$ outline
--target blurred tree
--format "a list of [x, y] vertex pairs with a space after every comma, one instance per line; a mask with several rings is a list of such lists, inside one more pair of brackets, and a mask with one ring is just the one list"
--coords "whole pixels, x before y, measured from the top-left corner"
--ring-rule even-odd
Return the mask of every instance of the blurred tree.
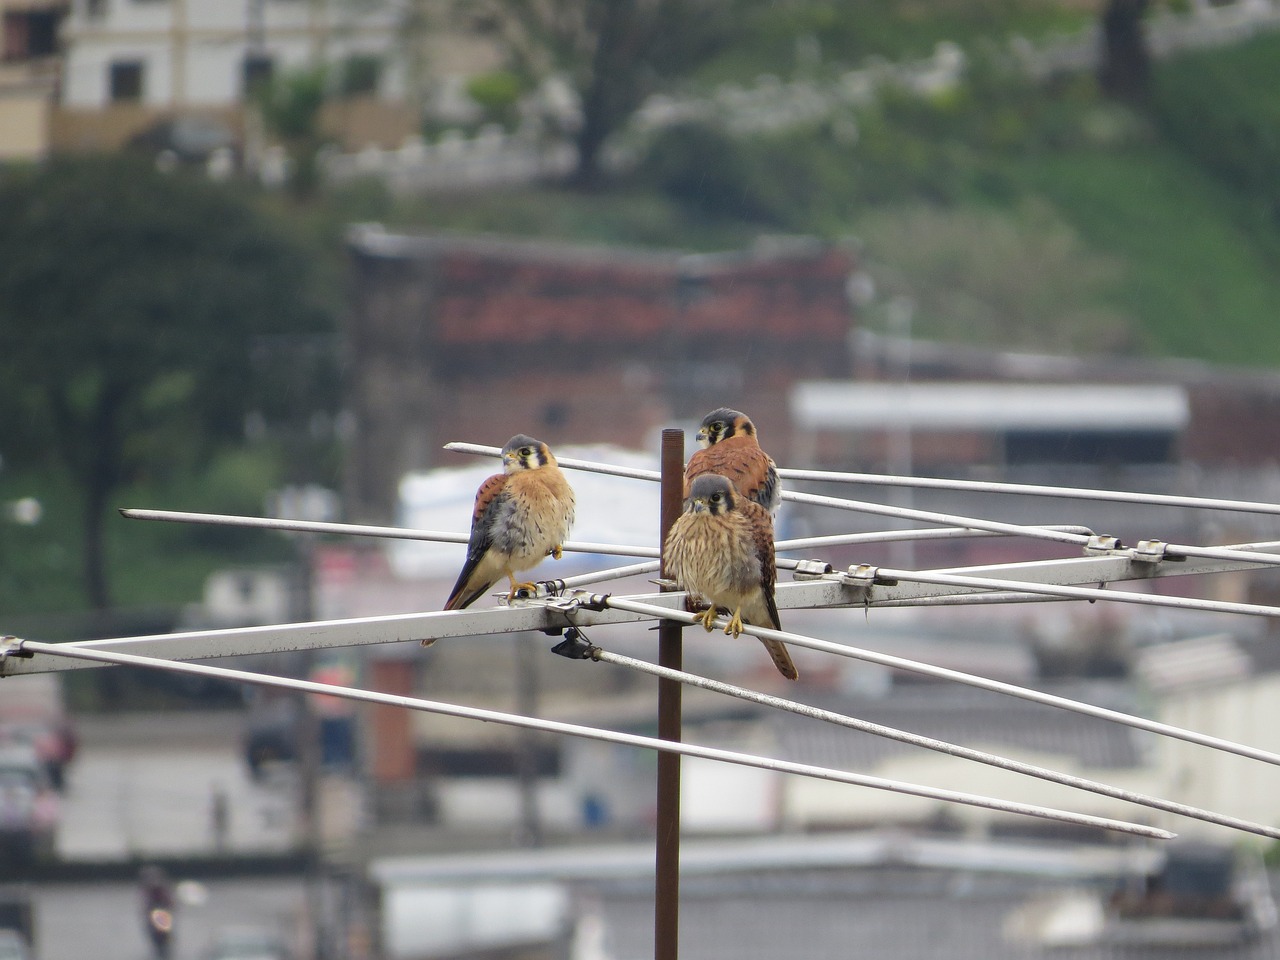
[[247, 417], [263, 422], [302, 418], [335, 403], [332, 360], [312, 352], [280, 349], [284, 342], [315, 344], [317, 336], [331, 335], [332, 316], [312, 298], [307, 257], [226, 188], [175, 174], [168, 176], [127, 157], [59, 158], [38, 169], [11, 168], [0, 175], [0, 384], [0, 423], [19, 421], [27, 427], [9, 440], [31, 457], [47, 453], [63, 463], [82, 493], [84, 584], [88, 601], [99, 610], [111, 605], [103, 554], [104, 515], [115, 488], [145, 471], [162, 473], [181, 462], [195, 464], [220, 442], [243, 439]]
[[329, 72], [323, 66], [286, 71], [274, 76], [258, 85], [254, 92], [254, 99], [260, 115], [268, 130], [283, 142], [289, 157], [290, 167], [287, 183], [293, 194], [304, 198], [313, 195], [318, 185], [317, 154], [324, 140], [320, 128], [320, 114], [330, 88]]
[[608, 137], [620, 128], [652, 93], [693, 71], [727, 46], [739, 24], [741, 0], [453, 0], [452, 13], [495, 39], [512, 70], [534, 86], [551, 77], [563, 77], [578, 95], [581, 117], [574, 134], [578, 161], [572, 179], [577, 186], [594, 187], [601, 175], [601, 151]]
[[1147, 47], [1142, 21], [1150, 0], [1107, 0], [1101, 15], [1101, 39], [1102, 47], [1099, 68], [1099, 83], [1104, 92], [1113, 98], [1139, 104], [1148, 99], [1150, 80], [1150, 55]]

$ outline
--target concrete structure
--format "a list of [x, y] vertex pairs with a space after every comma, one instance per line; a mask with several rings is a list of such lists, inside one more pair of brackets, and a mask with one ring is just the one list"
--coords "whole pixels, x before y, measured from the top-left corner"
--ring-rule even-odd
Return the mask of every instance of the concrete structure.
[[[1252, 643], [1228, 634], [1217, 634], [1151, 647], [1140, 657], [1136, 672], [1152, 697], [1156, 719], [1216, 736], [1238, 740], [1267, 751], [1280, 748], [1280, 659], [1276, 656], [1274, 635]], [[1267, 823], [1280, 823], [1280, 771], [1274, 766], [1199, 748], [1181, 741], [1162, 738], [1153, 745], [1153, 763], [1160, 773], [1164, 797], [1190, 804], [1209, 805], [1218, 810]]]

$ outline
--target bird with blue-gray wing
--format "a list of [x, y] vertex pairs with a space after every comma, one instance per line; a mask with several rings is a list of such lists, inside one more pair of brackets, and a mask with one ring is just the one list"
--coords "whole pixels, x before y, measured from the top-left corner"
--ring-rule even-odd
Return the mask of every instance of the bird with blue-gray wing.
[[523, 434], [512, 437], [500, 451], [504, 472], [487, 478], [477, 491], [465, 563], [443, 609], [456, 610], [469, 606], [505, 576], [510, 582], [509, 600], [521, 589], [533, 589], [534, 584], [517, 582], [515, 574], [536, 567], [548, 554], [559, 560], [574, 519], [575, 495], [547, 444]]

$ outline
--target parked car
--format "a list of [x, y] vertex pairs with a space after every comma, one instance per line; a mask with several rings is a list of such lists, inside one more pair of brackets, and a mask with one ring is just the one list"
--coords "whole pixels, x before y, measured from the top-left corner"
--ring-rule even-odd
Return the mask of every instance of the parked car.
[[27, 744], [9, 744], [0, 747], [0, 848], [17, 860], [47, 859], [53, 855], [55, 833], [60, 813], [58, 797], [49, 780], [45, 766], [35, 748]]
[[36, 674], [27, 676], [7, 678], [0, 694], [0, 747], [14, 743], [25, 743], [36, 749], [54, 787], [60, 790], [63, 786], [66, 767], [74, 758], [77, 742], [70, 718], [65, 708], [60, 676], [48, 674]]

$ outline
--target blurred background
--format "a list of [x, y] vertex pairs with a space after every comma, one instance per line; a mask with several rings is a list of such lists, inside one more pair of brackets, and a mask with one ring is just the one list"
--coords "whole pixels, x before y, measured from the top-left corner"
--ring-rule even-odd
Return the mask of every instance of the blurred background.
[[[498, 446], [523, 431], [566, 455], [654, 469], [662, 427], [687, 429], [720, 405], [745, 410], [780, 466], [1280, 501], [1280, 5], [1256, 0], [0, 0], [0, 634], [59, 641], [438, 610], [462, 562], [463, 548], [124, 520], [119, 506], [467, 530], [474, 491], [495, 462], [441, 450], [452, 439]], [[0, 957], [72, 958], [636, 958], [652, 954], [653, 757], [432, 716], [114, 667], [0, 680]], [[848, 955], [850, 941], [893, 957], [1153, 956], [1280, 957], [1265, 869], [1277, 851], [1246, 838], [688, 692], [687, 740], [1171, 826], [1194, 842], [1153, 849], [980, 812], [692, 761], [684, 765], [686, 876], [682, 949], [687, 958]], [[1278, 750], [1275, 633], [1264, 619], [1055, 603], [957, 611], [795, 611], [786, 628], [1077, 697]], [[699, 633], [686, 642], [687, 667], [863, 717], [1271, 824], [1280, 781], [1270, 768], [1041, 708], [800, 651], [801, 683], [783, 691], [758, 647]], [[642, 732], [654, 727], [653, 683], [613, 667], [552, 659], [541, 634], [236, 660], [226, 665]], [[1020, 523], [1074, 523], [1123, 539], [1218, 544], [1280, 539], [1267, 516], [988, 494], [805, 483], [804, 490]], [[654, 485], [578, 474], [580, 541], [657, 544]], [[1065, 556], [1024, 540], [976, 539], [823, 550], [827, 562], [949, 567]], [[1267, 604], [1280, 593], [1266, 572], [1166, 580], [1151, 590]], [[788, 503], [778, 536], [884, 530], [896, 521]], [[593, 641], [651, 658], [654, 633], [622, 627]], [[154, 894], [173, 923], [158, 931], [143, 910]], [[608, 565], [568, 556], [545, 577]]]

